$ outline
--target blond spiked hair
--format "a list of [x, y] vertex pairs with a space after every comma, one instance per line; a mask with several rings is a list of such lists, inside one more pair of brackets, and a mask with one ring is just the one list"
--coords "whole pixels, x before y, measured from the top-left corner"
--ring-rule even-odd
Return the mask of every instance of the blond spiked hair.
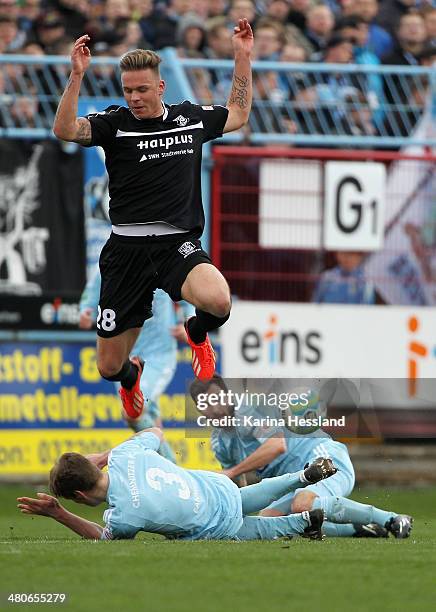
[[121, 73], [125, 72], [149, 69], [153, 70], [159, 76], [159, 65], [162, 60], [158, 54], [151, 50], [135, 49], [124, 54], [121, 58], [119, 64]]

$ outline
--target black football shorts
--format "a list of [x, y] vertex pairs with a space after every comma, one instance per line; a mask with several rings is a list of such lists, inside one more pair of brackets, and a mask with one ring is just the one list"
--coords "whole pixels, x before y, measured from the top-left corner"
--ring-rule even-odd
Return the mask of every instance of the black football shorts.
[[144, 321], [152, 316], [152, 303], [154, 290], [161, 287], [175, 302], [181, 300], [181, 288], [189, 272], [199, 263], [211, 263], [210, 257], [202, 248], [200, 240], [187, 234], [157, 237], [127, 237], [111, 234], [100, 255], [101, 289], [97, 317], [97, 334], [102, 337], [113, 337], [130, 328], [142, 327]]

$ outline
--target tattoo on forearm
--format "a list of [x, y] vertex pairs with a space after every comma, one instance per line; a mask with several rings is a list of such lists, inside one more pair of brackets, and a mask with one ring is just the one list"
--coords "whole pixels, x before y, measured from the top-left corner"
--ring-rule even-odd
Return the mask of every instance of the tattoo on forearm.
[[234, 74], [233, 78], [232, 89], [229, 100], [229, 105], [234, 104], [238, 106], [242, 109], [246, 109], [248, 106], [248, 93], [249, 79], [245, 76], [241, 77], [235, 74]]
[[74, 141], [80, 144], [89, 144], [91, 141], [91, 128], [90, 121], [85, 118], [78, 118], [79, 128], [76, 134]]

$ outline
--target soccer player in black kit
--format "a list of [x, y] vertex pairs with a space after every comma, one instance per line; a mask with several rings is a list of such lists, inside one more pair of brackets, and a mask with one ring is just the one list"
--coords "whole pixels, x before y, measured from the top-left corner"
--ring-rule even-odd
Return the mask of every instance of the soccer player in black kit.
[[161, 100], [166, 86], [159, 73], [160, 57], [152, 51], [138, 50], [128, 52], [120, 58], [121, 81], [127, 106], [112, 106], [99, 113], [77, 118], [77, 108], [81, 82], [91, 60], [88, 35], [81, 36], [75, 43], [71, 55], [71, 75], [57, 110], [53, 130], [58, 139], [75, 142], [85, 146], [100, 146], [104, 149], [109, 180], [111, 235], [100, 256], [101, 288], [97, 319], [97, 365], [102, 378], [121, 383], [120, 393], [124, 409], [131, 418], [139, 417], [143, 409], [144, 399], [139, 385], [143, 362], [137, 357], [128, 358], [145, 319], [152, 316], [151, 306], [154, 289], [162, 288], [176, 301], [183, 299], [196, 306], [196, 316], [187, 321], [186, 330], [191, 349], [194, 374], [200, 379], [211, 379], [215, 370], [215, 356], [206, 332], [219, 328], [230, 316], [231, 300], [228, 284], [202, 247], [199, 239], [205, 226], [200, 181], [202, 144], [241, 127], [248, 122], [252, 99], [251, 54], [253, 47], [253, 34], [247, 19], [240, 19], [232, 37], [235, 63], [231, 93], [226, 106], [200, 106], [187, 101], [169, 106]]

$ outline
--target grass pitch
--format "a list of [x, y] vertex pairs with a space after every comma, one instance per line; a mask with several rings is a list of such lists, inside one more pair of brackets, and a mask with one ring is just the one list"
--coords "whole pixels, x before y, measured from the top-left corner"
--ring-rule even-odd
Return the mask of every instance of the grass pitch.
[[[360, 611], [407, 612], [436, 610], [436, 490], [397, 490], [363, 489], [352, 494], [355, 500], [414, 515], [415, 523], [412, 537], [408, 540], [330, 539], [320, 542], [301, 540], [265, 542], [187, 542], [167, 541], [159, 536], [143, 534], [133, 541], [115, 542], [95, 542], [82, 540], [51, 519], [21, 515], [16, 508], [15, 497], [22, 495], [35, 495], [35, 487], [2, 485], [0, 492], [0, 609], [55, 609], [61, 607], [76, 612], [115, 611], [190, 612], [194, 610], [215, 611], [298, 611], [347, 612]], [[12, 604], [7, 602], [8, 593], [67, 593], [67, 602], [63, 604]], [[101, 522], [102, 510], [67, 504], [70, 509], [94, 521]]]

